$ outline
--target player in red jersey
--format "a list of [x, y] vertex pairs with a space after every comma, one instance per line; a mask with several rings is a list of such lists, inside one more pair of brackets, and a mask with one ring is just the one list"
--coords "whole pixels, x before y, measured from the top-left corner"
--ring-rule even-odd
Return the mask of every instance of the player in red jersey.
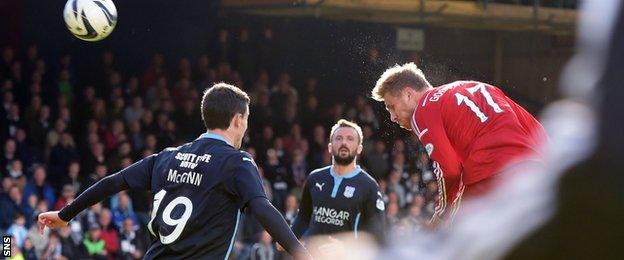
[[528, 112], [509, 98], [498, 88], [485, 83], [474, 81], [458, 81], [433, 88], [421, 71], [413, 62], [390, 68], [383, 73], [372, 92], [372, 96], [375, 100], [384, 102], [392, 120], [403, 128], [410, 130], [419, 138], [433, 162], [435, 175], [438, 182], [440, 196], [434, 218], [453, 216], [463, 198], [471, 198], [489, 192], [502, 172], [522, 172], [520, 165], [529, 162], [539, 162], [539, 147], [545, 135], [542, 125]]

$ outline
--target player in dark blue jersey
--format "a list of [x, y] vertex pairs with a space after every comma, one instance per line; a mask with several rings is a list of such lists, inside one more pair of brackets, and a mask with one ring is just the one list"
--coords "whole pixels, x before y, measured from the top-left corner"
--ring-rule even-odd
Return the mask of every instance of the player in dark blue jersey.
[[122, 190], [131, 189], [140, 189], [154, 191], [153, 207], [148, 229], [152, 235], [152, 243], [145, 255], [145, 259], [227, 259], [232, 250], [242, 211], [248, 208], [275, 240], [297, 258], [308, 258], [309, 255], [290, 230], [282, 216], [270, 203], [266, 198], [256, 166], [250, 155], [238, 150], [247, 127], [249, 98], [245, 92], [231, 85], [220, 83], [208, 89], [205, 93], [201, 104], [203, 121], [208, 131], [192, 142], [175, 148], [168, 148], [157, 154], [152, 155], [114, 174], [103, 179], [88, 189], [60, 211], [45, 212], [39, 215], [39, 225], [41, 232], [45, 226], [56, 228], [64, 225], [84, 209]]
[[350, 232], [356, 239], [363, 230], [374, 236], [378, 242], [383, 243], [385, 234], [384, 221], [384, 214], [385, 206], [377, 182], [356, 164], [356, 157], [361, 153], [363, 137], [361, 129], [357, 124], [341, 119], [332, 127], [330, 135], [329, 151], [333, 158], [332, 165], [314, 170], [307, 179], [304, 185], [301, 203], [298, 214], [291, 228], [298, 238], [302, 237], [305, 239], [313, 236], [328, 235], [343, 232]]

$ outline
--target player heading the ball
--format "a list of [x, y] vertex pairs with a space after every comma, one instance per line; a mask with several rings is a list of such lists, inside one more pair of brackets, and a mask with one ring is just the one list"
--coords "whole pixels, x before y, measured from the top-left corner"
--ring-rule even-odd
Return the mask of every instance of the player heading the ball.
[[434, 88], [427, 80], [421, 71], [413, 62], [388, 68], [379, 78], [371, 94], [375, 100], [384, 102], [392, 121], [413, 132], [419, 139], [433, 162], [434, 170], [439, 189], [439, 198], [433, 220], [444, 219], [452, 219], [460, 204], [462, 198], [470, 198], [482, 195], [488, 192], [502, 176], [508, 173], [524, 173], [526, 164], [542, 163], [540, 156], [540, 146], [546, 138], [542, 125], [527, 111], [508, 97], [497, 87], [477, 81], [457, 81]]

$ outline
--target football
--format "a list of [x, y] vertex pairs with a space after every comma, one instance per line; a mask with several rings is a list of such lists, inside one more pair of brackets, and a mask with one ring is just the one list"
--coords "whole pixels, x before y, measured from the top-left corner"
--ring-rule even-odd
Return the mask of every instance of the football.
[[68, 0], [64, 8], [63, 16], [66, 25], [70, 32], [76, 37], [82, 40], [92, 42], [101, 40], [107, 37], [113, 30], [117, 22], [117, 11], [114, 3], [110, 0]]

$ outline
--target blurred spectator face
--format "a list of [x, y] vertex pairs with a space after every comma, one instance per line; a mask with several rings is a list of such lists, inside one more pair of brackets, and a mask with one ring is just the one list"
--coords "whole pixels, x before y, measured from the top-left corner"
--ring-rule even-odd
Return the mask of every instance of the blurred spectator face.
[[385, 143], [382, 141], [380, 140], [375, 143], [375, 151], [379, 153], [384, 153], [385, 151]]
[[219, 42], [223, 43], [227, 42], [228, 38], [228, 31], [225, 29], [220, 29], [218, 34], [218, 38]]
[[384, 180], [379, 180], [379, 185], [380, 189], [382, 192], [386, 190], [387, 188], [387, 182]]
[[102, 178], [106, 176], [107, 172], [107, 166], [103, 164], [99, 164], [101, 165], [97, 165], [95, 169], [95, 173], [98, 177]]
[[123, 122], [119, 120], [116, 120], [113, 122], [112, 131], [115, 135], [121, 134], [124, 130], [124, 126]]
[[33, 175], [34, 181], [37, 186], [41, 186], [44, 184], [46, 177], [46, 172], [45, 168], [41, 167], [37, 167], [34, 172]]
[[5, 155], [11, 154], [15, 153], [16, 147], [16, 145], [15, 140], [11, 139], [7, 139], [7, 140], [4, 147]]
[[121, 144], [118, 149], [119, 149], [119, 154], [124, 155], [124, 156], [129, 155], [131, 151], [131, 147], [129, 143], [127, 142], [125, 142]]
[[45, 212], [47, 212], [49, 210], [48, 207], [48, 202], [45, 200], [40, 200], [37, 202], [36, 211], [40, 213]]
[[285, 207], [287, 211], [296, 211], [298, 207], [298, 202], [297, 198], [293, 195], [289, 195], [286, 199], [285, 203]]
[[151, 124], [153, 121], [153, 114], [152, 112], [148, 110], [143, 113], [142, 120], [145, 124]]
[[114, 103], [113, 105], [116, 110], [122, 110], [124, 108], [125, 104], [124, 98], [118, 97], [113, 101]]
[[130, 232], [134, 231], [134, 223], [132, 219], [133, 218], [127, 218], [124, 220], [123, 227], [124, 232]]
[[402, 139], [397, 139], [396, 141], [395, 139], [393, 146], [393, 150], [396, 152], [404, 152], [405, 150], [405, 144]]
[[141, 97], [138, 96], [133, 98], [132, 105], [135, 109], [139, 109], [143, 107], [143, 101]]
[[95, 143], [97, 144], [93, 145], [92, 150], [93, 155], [97, 157], [102, 156], [103, 156], [104, 149], [104, 145], [101, 143]]
[[263, 139], [268, 140], [272, 139], [273, 137], [273, 128], [269, 126], [265, 126], [263, 130]]
[[397, 203], [389, 203], [387, 209], [387, 215], [393, 217], [397, 216], [399, 211], [399, 207]]
[[318, 125], [314, 127], [313, 133], [314, 139], [318, 141], [319, 140], [325, 140], [325, 130], [322, 125]]
[[392, 170], [389, 178], [391, 183], [394, 184], [398, 184], [400, 182], [401, 174], [398, 170]]
[[63, 133], [61, 137], [61, 141], [60, 142], [63, 147], [73, 147], [74, 145], [74, 141], [72, 135], [68, 133]]
[[438, 191], [438, 187], [437, 183], [432, 181], [427, 184], [427, 191], [431, 193], [434, 193]]
[[31, 237], [27, 237], [24, 241], [24, 246], [23, 244], [24, 250], [29, 250], [33, 249], [34, 246], [31, 239], [29, 238]]
[[420, 182], [421, 178], [420, 174], [416, 172], [410, 175], [410, 182], [416, 184]]
[[61, 71], [59, 76], [60, 80], [61, 81], [69, 81], [70, 75], [68, 70], [64, 69], [62, 70]]
[[305, 158], [302, 151], [300, 149], [296, 149], [294, 150], [293, 151], [293, 163], [302, 163]]
[[65, 131], [66, 127], [66, 122], [61, 119], [57, 119], [55, 123], [55, 127], [54, 128], [56, 132], [61, 133]]
[[74, 190], [71, 185], [64, 185], [62, 191], [61, 195], [67, 200], [72, 199], [74, 198], [75, 194]]
[[425, 203], [425, 199], [423, 195], [418, 194], [418, 195], [415, 196], [412, 203], [413, 206], [422, 207]]
[[95, 204], [90, 207], [90, 210], [96, 213], [98, 213], [102, 212], [102, 204], [103, 203], [99, 202]]
[[31, 208], [35, 209], [37, 205], [38, 199], [37, 195], [35, 194], [31, 194], [28, 198], [28, 204]]
[[415, 206], [411, 206], [410, 209], [409, 213], [410, 217], [417, 218], [421, 216], [421, 207]]
[[15, 118], [15, 119], [19, 118], [19, 106], [16, 104], [11, 105], [11, 106], [9, 110], [9, 117], [11, 118]]
[[398, 153], [394, 155], [393, 159], [393, 163], [399, 165], [404, 165], [405, 163], [405, 155], [402, 153]]
[[157, 140], [155, 135], [151, 134], [146, 136], [146, 140], [145, 141], [146, 147], [151, 148], [155, 148], [157, 144]]
[[92, 147], [92, 152], [94, 151], [94, 147], [99, 143], [99, 135], [96, 133], [89, 133], [87, 138], [88, 144]]
[[96, 94], [95, 89], [93, 86], [87, 86], [84, 92], [84, 96], [87, 101], [91, 101], [95, 99]]
[[272, 39], [273, 37], [273, 32], [271, 27], [265, 27], [263, 31], [263, 36], [267, 39]]
[[23, 227], [25, 224], [25, 217], [23, 215], [19, 215], [14, 221], [14, 223], [18, 226]]
[[12, 186], [9, 190], [9, 196], [13, 202], [20, 203], [22, 200], [22, 194], [18, 186]]
[[2, 102], [8, 104], [12, 102], [13, 102], [13, 92], [9, 91], [13, 89], [13, 80], [12, 82], [9, 78], [2, 83], [2, 91], [4, 91], [4, 94], [2, 94]]
[[31, 101], [30, 103], [31, 107], [35, 108], [36, 109], [40, 109], [42, 105], [42, 101], [40, 96], [38, 95], [31, 97]]
[[28, 59], [33, 60], [35, 60], [37, 58], [38, 54], [38, 49], [36, 45], [34, 44], [32, 44], [28, 46], [27, 51], [27, 55]]
[[266, 153], [268, 162], [269, 161], [278, 161], [278, 156], [276, 150], [272, 148], [269, 148]]
[[89, 229], [89, 234], [92, 240], [95, 241], [99, 240], [101, 236], [101, 228], [98, 226], [94, 226]]
[[10, 177], [6, 177], [2, 178], [2, 192], [9, 192], [11, 187], [13, 184], [13, 182]]
[[72, 178], [77, 178], [80, 171], [80, 165], [78, 162], [74, 161], [73, 161], [69, 164], [68, 171], [68, 175]]
[[164, 56], [160, 53], [156, 53], [153, 58], [153, 64], [158, 67], [164, 65]]
[[318, 106], [318, 101], [316, 97], [314, 96], [310, 96], [307, 101], [307, 108], [310, 110], [315, 110]]
[[253, 157], [251, 158], [256, 158], [256, 149], [253, 147], [249, 147], [245, 150]]
[[11, 163], [9, 171], [10, 176], [14, 178], [19, 178], [21, 175], [22, 177], [23, 170], [23, 166], [21, 161], [19, 160], [13, 160]]
[[42, 74], [45, 73], [46, 69], [46, 64], [44, 60], [40, 58], [36, 61], [35, 66], [36, 71]]
[[96, 120], [89, 120], [89, 122], [87, 124], [87, 132], [92, 133], [97, 133], [99, 128], [99, 126]]
[[132, 164], [133, 162], [131, 158], [127, 157], [126, 157], [122, 159], [120, 163], [122, 168], [126, 168]]
[[283, 88], [287, 89], [288, 86], [289, 88], [291, 77], [290, 79], [290, 75], [286, 72], [282, 72], [279, 76], [278, 83], [279, 86]]
[[71, 64], [71, 55], [67, 54], [63, 55], [60, 62], [61, 64], [61, 66], [66, 68], [70, 66]]
[[168, 122], [167, 120], [166, 126], [166, 130], [169, 132], [175, 132], [176, 126], [174, 121], [173, 120], [169, 120]]
[[124, 209], [126, 209], [128, 207], [129, 203], [129, 198], [127, 194], [122, 193], [119, 197], [119, 208]]
[[262, 70], [258, 76], [258, 84], [267, 85], [268, 85], [270, 79], [269, 76], [268, 72], [266, 70]]
[[210, 62], [210, 60], [208, 56], [206, 55], [201, 55], [198, 59], [197, 63], [199, 68], [205, 68], [209, 66]]
[[114, 56], [112, 52], [110, 51], [105, 51], [103, 54], [102, 58], [105, 65], [110, 65], [112, 64], [114, 60]]
[[398, 205], [398, 195], [394, 192], [390, 192], [388, 195], [388, 199], [389, 203], [397, 203]]
[[141, 131], [141, 126], [140, 122], [136, 121], [134, 121], [130, 123], [130, 128], [129, 128], [132, 133], [140, 133]]
[[21, 143], [25, 141], [26, 137], [26, 131], [24, 129], [20, 128], [18, 129], [17, 129], [15, 137], [17, 141]]
[[[109, 80], [109, 84], [112, 86], [118, 86], [120, 85], [122, 80], [121, 75], [119, 72], [114, 72], [110, 74]], [[115, 91], [114, 89], [113, 91]]]
[[14, 57], [14, 50], [10, 47], [5, 47], [3, 50], [2, 56], [5, 61], [11, 61]]
[[43, 105], [40, 111], [40, 119], [44, 120], [48, 120], [50, 116], [50, 107], [46, 105]]
[[369, 125], [365, 125], [363, 128], [363, 132], [364, 140], [366, 140], [370, 138], [373, 134], [373, 130], [372, 129]]
[[318, 83], [318, 79], [313, 77], [306, 79], [306, 89], [310, 91], [315, 89]]
[[99, 223], [104, 227], [106, 227], [110, 225], [112, 220], [112, 215], [110, 211], [110, 210], [105, 209], [104, 211], [103, 209], [99, 215]]

